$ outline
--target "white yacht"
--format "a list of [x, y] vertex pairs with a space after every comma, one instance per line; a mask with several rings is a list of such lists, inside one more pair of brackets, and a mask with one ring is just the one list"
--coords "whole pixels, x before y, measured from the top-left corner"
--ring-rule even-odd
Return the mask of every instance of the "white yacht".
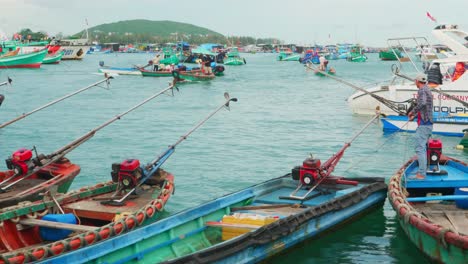
[[[379, 106], [382, 113], [393, 116], [395, 112], [369, 94], [371, 93], [377, 95], [385, 99], [393, 102], [400, 110], [404, 111], [408, 109], [410, 104], [410, 100], [417, 97], [417, 89], [414, 82], [401, 77], [401, 73], [406, 72], [407, 65], [410, 64], [407, 75], [414, 76], [419, 72], [424, 72], [424, 67], [430, 67], [433, 65], [440, 66], [440, 71], [442, 74], [442, 84], [432, 87], [468, 103], [468, 73], [464, 74], [456, 80], [452, 82], [452, 69], [456, 62], [463, 62], [468, 66], [468, 48], [464, 45], [468, 38], [468, 34], [459, 29], [457, 25], [438, 25], [432, 32], [437, 39], [453, 51], [455, 55], [447, 58], [437, 59], [426, 58], [422, 63], [412, 59], [402, 43], [405, 40], [415, 41], [417, 46], [426, 45], [420, 43], [427, 42], [426, 38], [418, 37], [390, 39], [392, 45], [399, 44], [407, 54], [403, 59], [398, 61], [398, 70], [394, 67], [392, 68], [394, 76], [393, 80], [389, 83], [383, 84], [367, 89], [368, 93], [361, 91], [357, 92], [350, 96], [347, 100], [353, 112], [359, 114], [371, 115], [375, 114], [376, 107]], [[434, 91], [434, 112], [439, 112], [453, 114], [468, 114], [468, 108], [461, 103], [447, 96]], [[431, 62], [423, 66], [425, 61]]]

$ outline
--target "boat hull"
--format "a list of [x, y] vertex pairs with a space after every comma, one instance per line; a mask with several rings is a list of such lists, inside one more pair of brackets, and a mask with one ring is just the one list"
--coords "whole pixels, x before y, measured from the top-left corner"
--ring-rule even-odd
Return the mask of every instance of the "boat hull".
[[[397, 106], [404, 111], [408, 110], [409, 104], [407, 100], [417, 97], [417, 89], [414, 83], [406, 82], [407, 83], [390, 85], [382, 84], [366, 90], [369, 92], [389, 100], [394, 101]], [[376, 107], [379, 106], [381, 113], [388, 115], [393, 115], [396, 113], [368, 94], [361, 92], [357, 92], [346, 99], [353, 113], [365, 115], [374, 115]], [[467, 114], [468, 110], [459, 103], [435, 92], [433, 92], [434, 104], [433, 113], [458, 114]], [[467, 82], [458, 82], [461, 80], [457, 80], [457, 82], [450, 83], [439, 86], [441, 90], [464, 101], [468, 101], [468, 91], [463, 84]], [[463, 75], [459, 78], [467, 78], [468, 76]]]
[[44, 50], [36, 52], [11, 56], [0, 58], [0, 68], [40, 68], [41, 65], [47, 53], [47, 49], [44, 49]]
[[[434, 121], [432, 134], [437, 134], [447, 136], [452, 136], [461, 137], [464, 135], [463, 130], [468, 127], [468, 117], [459, 118], [453, 117], [448, 117], [444, 118], [434, 118]], [[383, 131], [390, 132], [402, 131], [403, 132], [415, 132], [418, 126], [415, 120], [408, 122], [408, 118], [404, 116], [387, 116], [386, 118], [382, 118]]]
[[91, 46], [85, 45], [76, 45], [70, 46], [66, 45], [68, 46], [61, 46], [60, 51], [64, 53], [62, 60], [82, 60], [89, 50]]
[[[87, 254], [81, 254], [77, 251], [56, 259], [55, 263], [79, 263], [89, 261], [98, 263], [104, 260], [109, 263], [122, 262], [157, 263], [167, 261], [167, 263], [188, 263], [196, 260], [197, 263], [248, 263], [257, 262], [305, 240], [314, 237], [347, 220], [362, 213], [366, 210], [382, 204], [386, 197], [386, 186], [383, 179], [370, 179], [366, 178], [356, 179], [359, 183], [359, 187], [339, 194], [331, 194], [327, 197], [314, 198], [303, 203], [311, 206], [305, 209], [291, 208], [301, 213], [288, 216], [280, 216], [279, 220], [268, 225], [223, 242], [219, 241], [213, 242], [213, 235], [222, 232], [215, 227], [208, 227], [204, 224], [213, 221], [217, 221], [236, 208], [251, 205], [253, 200], [267, 204], [279, 195], [288, 195], [297, 187], [297, 182], [291, 179], [290, 175], [286, 175], [219, 198], [191, 209], [186, 210], [142, 228], [136, 230], [126, 239], [122, 237], [96, 245], [96, 250]], [[280, 202], [292, 205], [299, 201], [285, 199]]]
[[[87, 225], [82, 227], [89, 231], [73, 233], [67, 237], [58, 239], [54, 242], [44, 240], [37, 227], [23, 228], [16, 224], [27, 219], [39, 220], [57, 205], [50, 199], [31, 204], [27, 204], [3, 209], [0, 216], [4, 225], [0, 230], [0, 245], [7, 248], [1, 256], [3, 260], [7, 260], [11, 263], [40, 263], [44, 261], [48, 263], [79, 263], [86, 262], [88, 256], [100, 251], [101, 246], [107, 241], [114, 241], [121, 238], [131, 242], [132, 232], [144, 227], [156, 221], [174, 190], [174, 176], [162, 172], [166, 176], [159, 186], [146, 187], [135, 197], [130, 196], [122, 205], [110, 204], [102, 204], [101, 201], [107, 201], [117, 188], [117, 183], [113, 182], [101, 183], [97, 185], [80, 189], [64, 195], [55, 196], [56, 200], [66, 213], [72, 213], [80, 219], [80, 223], [75, 226]], [[65, 258], [69, 254], [77, 254], [81, 256], [79, 262], [63, 262], [61, 258]], [[105, 250], [116, 250], [111, 247]], [[93, 222], [97, 225], [89, 225]]]
[[170, 71], [151, 71], [140, 69], [139, 71], [142, 76], [147, 77], [170, 77], [172, 76], [172, 72]]
[[224, 65], [244, 65], [245, 63], [245, 59], [239, 58], [228, 58], [224, 60]]
[[114, 67], [110, 67], [108, 68], [100, 68], [98, 71], [101, 73], [113, 74], [124, 75], [137, 75], [141, 76], [142, 74], [139, 69], [135, 68], [122, 68]]
[[56, 54], [52, 55], [51, 56], [47, 55], [42, 62], [42, 64], [58, 64], [62, 58], [64, 53], [62, 52], [57, 52]]
[[[391, 177], [389, 184], [388, 196], [390, 203], [397, 214], [397, 218], [408, 239], [422, 252], [432, 260], [439, 263], [446, 263], [457, 264], [468, 263], [468, 236], [463, 234], [464, 230], [460, 233], [454, 232], [453, 227], [447, 226], [447, 223], [454, 224], [452, 217], [446, 214], [450, 211], [462, 216], [466, 210], [461, 209], [457, 210], [446, 203], [441, 205], [430, 203], [418, 202], [412, 203], [407, 200], [414, 197], [413, 191], [418, 190], [423, 190], [432, 191], [431, 188], [439, 188], [437, 192], [441, 191], [441, 188], [454, 188], [458, 186], [466, 186], [468, 171], [467, 164], [457, 160], [448, 157], [442, 156], [440, 161], [442, 169], [448, 172], [446, 175], [436, 176], [427, 175], [427, 180], [408, 180], [408, 177], [415, 174], [418, 168], [416, 160], [412, 159], [407, 162], [400, 168], [396, 174]], [[437, 206], [437, 213], [441, 212], [446, 215], [444, 219], [452, 219], [444, 224], [435, 220], [427, 209], [421, 214], [423, 208], [429, 208], [432, 206]], [[450, 210], [444, 211], [446, 205]], [[424, 196], [422, 197], [428, 201], [428, 197]]]

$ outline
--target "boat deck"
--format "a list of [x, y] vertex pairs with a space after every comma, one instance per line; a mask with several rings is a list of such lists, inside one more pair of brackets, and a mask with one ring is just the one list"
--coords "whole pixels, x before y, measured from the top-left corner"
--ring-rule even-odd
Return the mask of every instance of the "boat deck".
[[405, 173], [406, 173], [406, 188], [447, 188], [466, 187], [466, 183], [468, 179], [468, 170], [464, 167], [457, 165], [454, 161], [449, 161], [444, 165], [440, 165], [440, 170], [448, 172], [445, 174], [430, 174], [429, 172], [424, 180], [414, 179], [410, 179], [416, 175], [418, 167], [415, 160], [408, 168]]
[[468, 235], [468, 210], [461, 210], [453, 204], [431, 203], [416, 203], [412, 206], [432, 222], [444, 227], [447, 227], [459, 233], [464, 235]]

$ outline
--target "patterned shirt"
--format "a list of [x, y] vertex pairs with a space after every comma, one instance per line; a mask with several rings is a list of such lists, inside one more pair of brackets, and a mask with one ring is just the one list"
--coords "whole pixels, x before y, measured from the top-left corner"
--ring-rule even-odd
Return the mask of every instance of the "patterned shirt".
[[417, 104], [414, 108], [413, 110], [413, 114], [418, 114], [418, 125], [432, 125], [433, 121], [433, 98], [432, 93], [426, 84], [421, 88], [419, 88], [417, 95]]

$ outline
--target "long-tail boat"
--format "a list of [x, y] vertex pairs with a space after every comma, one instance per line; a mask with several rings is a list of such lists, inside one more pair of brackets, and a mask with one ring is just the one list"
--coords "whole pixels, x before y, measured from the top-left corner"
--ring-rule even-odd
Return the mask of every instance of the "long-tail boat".
[[[100, 130], [120, 119], [125, 115], [139, 107], [154, 98], [173, 88], [172, 84], [171, 86], [145, 100], [141, 103], [107, 121], [101, 125], [50, 154], [38, 154], [35, 148], [31, 149], [21, 148], [13, 153], [11, 157], [6, 162], [9, 170], [0, 173], [0, 208], [13, 205], [23, 201], [34, 201], [40, 199], [47, 190], [53, 186], [56, 186], [58, 192], [63, 193], [67, 192], [74, 179], [78, 174], [80, 170], [79, 166], [71, 162], [64, 156], [94, 136]], [[33, 150], [37, 156], [33, 157]]]
[[[330, 175], [351, 143], [371, 122], [370, 122], [323, 165], [318, 159], [307, 158], [302, 165], [294, 168], [291, 173], [281, 177], [266, 181], [186, 210], [134, 231], [130, 239], [122, 237], [102, 242], [98, 250], [86, 255], [78, 251], [52, 259], [56, 263], [79, 263], [84, 262], [103, 263], [131, 263], [136, 262], [149, 263], [253, 263], [261, 261], [301, 242], [319, 235], [384, 203], [387, 190], [384, 178], [348, 178]], [[103, 249], [113, 246], [113, 251]]]
[[229, 107], [229, 102], [238, 100], [225, 93], [226, 101], [196, 125], [154, 160], [143, 166], [138, 159], [126, 159], [122, 163], [112, 164], [112, 181], [80, 189], [67, 194], [55, 195], [51, 193], [41, 201], [24, 205], [24, 204], [0, 210], [0, 220], [4, 224], [0, 230], [0, 263], [27, 263], [41, 261], [53, 263], [81, 263], [89, 261], [97, 254], [104, 254], [120, 251], [121, 244], [114, 241], [120, 240], [130, 242], [128, 248], [135, 252], [145, 253], [135, 244], [131, 242], [138, 239], [138, 231], [157, 220], [167, 201], [174, 190], [174, 176], [160, 168], [164, 163], [175, 151], [176, 146], [186, 139], [191, 134], [222, 108]]
[[407, 236], [414, 244], [422, 252], [434, 262], [456, 264], [468, 263], [468, 166], [465, 162], [446, 156], [442, 154], [442, 141], [430, 138], [427, 144], [428, 165], [425, 179], [415, 177], [419, 167], [418, 159], [414, 157], [407, 161], [391, 178], [389, 183], [388, 196], [390, 203], [397, 214], [397, 219]]

